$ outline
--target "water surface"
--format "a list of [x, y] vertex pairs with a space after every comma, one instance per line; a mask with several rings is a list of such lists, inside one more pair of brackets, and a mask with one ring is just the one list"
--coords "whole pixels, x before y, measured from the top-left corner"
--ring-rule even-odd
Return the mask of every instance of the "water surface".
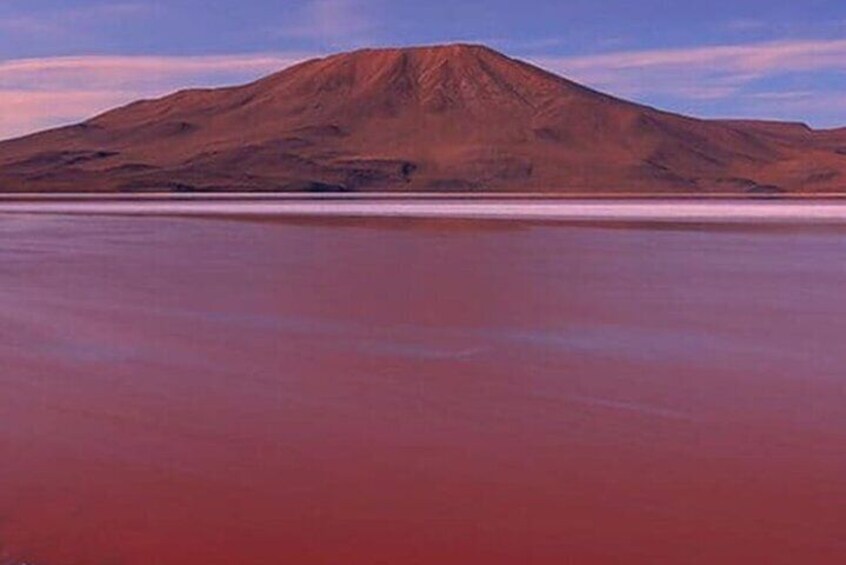
[[434, 220], [266, 222], [150, 217], [9, 215], [0, 219], [0, 560], [49, 565], [80, 564], [174, 565], [252, 563], [338, 564], [589, 564], [840, 563], [846, 559], [846, 356], [846, 237], [836, 231], [606, 228]]

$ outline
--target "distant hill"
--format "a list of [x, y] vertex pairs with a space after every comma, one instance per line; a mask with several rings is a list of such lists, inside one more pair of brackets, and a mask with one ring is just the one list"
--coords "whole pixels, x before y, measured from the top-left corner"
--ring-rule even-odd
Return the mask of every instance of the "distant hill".
[[453, 45], [421, 48], [365, 50], [309, 61], [242, 87], [184, 91], [156, 100], [136, 102], [79, 124], [0, 143], [0, 192], [90, 191], [452, 191], [689, 193], [846, 191], [846, 130], [815, 131], [803, 125], [771, 122], [701, 120], [668, 113], [608, 96], [482, 46]]

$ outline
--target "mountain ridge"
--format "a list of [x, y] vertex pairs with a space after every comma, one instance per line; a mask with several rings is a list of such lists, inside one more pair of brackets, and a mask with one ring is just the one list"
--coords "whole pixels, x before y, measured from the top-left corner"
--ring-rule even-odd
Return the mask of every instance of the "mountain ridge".
[[838, 192], [846, 187], [846, 129], [812, 130], [804, 124], [747, 120], [703, 120], [670, 113], [608, 95], [478, 44], [359, 50], [306, 61], [245, 85], [213, 89], [188, 89], [154, 100], [142, 100], [101, 114], [81, 123], [0, 143], [0, 192], [97, 192], [180, 191], [355, 191], [628, 192], [635, 193]]

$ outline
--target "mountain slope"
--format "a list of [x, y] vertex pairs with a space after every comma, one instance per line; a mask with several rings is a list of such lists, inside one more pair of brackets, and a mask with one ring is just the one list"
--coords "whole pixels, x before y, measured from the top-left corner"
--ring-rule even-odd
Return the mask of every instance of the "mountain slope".
[[423, 48], [365, 50], [309, 61], [248, 85], [225, 89], [184, 91], [157, 100], [137, 102], [76, 125], [0, 143], [0, 191], [291, 190], [368, 190], [433, 191], [448, 190], [593, 192], [728, 192], [761, 191], [826, 192], [846, 189], [846, 131], [815, 132], [802, 125], [758, 122], [697, 120], [660, 111], [607, 96], [481, 46], [455, 45]]

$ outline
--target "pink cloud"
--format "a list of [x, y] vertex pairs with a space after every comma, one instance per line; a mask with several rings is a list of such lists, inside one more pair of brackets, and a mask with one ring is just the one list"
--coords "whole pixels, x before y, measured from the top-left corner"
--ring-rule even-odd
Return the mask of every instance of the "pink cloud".
[[273, 54], [179, 57], [155, 56], [92, 56], [13, 60], [0, 63], [0, 86], [21, 89], [46, 90], [58, 86], [66, 86], [70, 83], [91, 89], [105, 87], [114, 88], [116, 84], [130, 86], [168, 86], [198, 82], [218, 83], [222, 79], [256, 76], [276, 71], [308, 58], [308, 54]]
[[730, 45], [680, 49], [619, 52], [598, 55], [552, 59], [546, 59], [548, 63], [571, 70], [614, 69], [618, 70], [669, 67], [695, 66], [699, 67], [717, 65], [724, 69], [747, 73], [792, 72], [835, 68], [846, 69], [846, 40], [773, 42], [746, 45]]
[[128, 92], [94, 91], [79, 91], [71, 90], [52, 92], [33, 92], [0, 90], [0, 138], [10, 137], [61, 124], [77, 121], [79, 117], [93, 114], [101, 110], [128, 102], [133, 99], [133, 94]]

